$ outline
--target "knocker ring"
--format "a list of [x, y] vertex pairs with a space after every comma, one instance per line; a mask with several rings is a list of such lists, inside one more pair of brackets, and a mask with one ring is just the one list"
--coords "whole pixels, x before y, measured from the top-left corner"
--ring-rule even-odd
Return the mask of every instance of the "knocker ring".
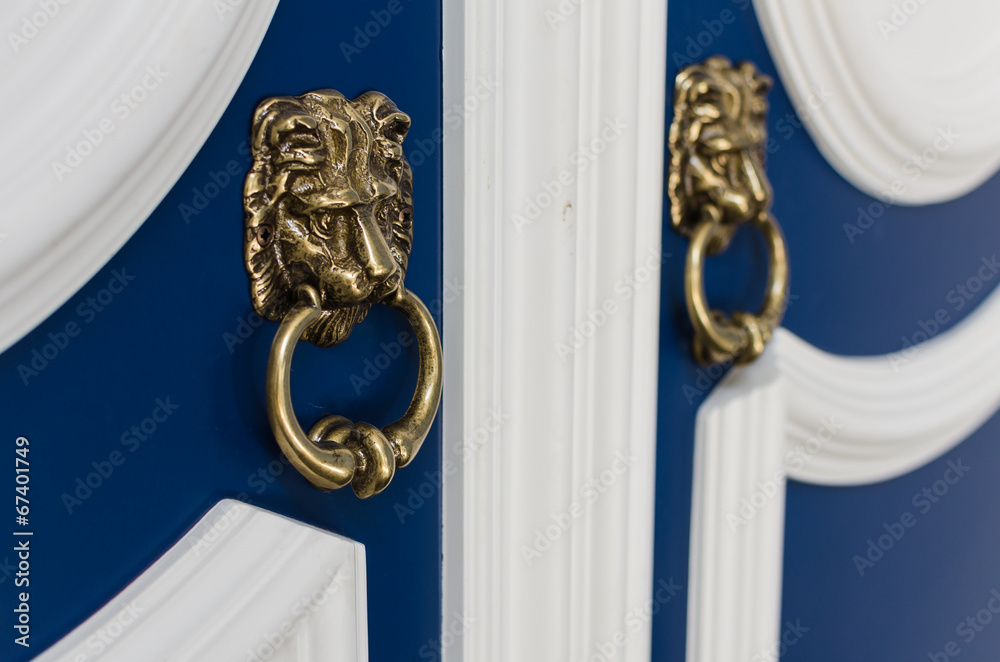
[[[442, 391], [442, 350], [438, 333], [427, 307], [403, 285], [413, 238], [413, 185], [411, 169], [403, 154], [402, 143], [410, 127], [410, 118], [383, 94], [369, 91], [352, 100], [326, 88], [295, 97], [273, 97], [259, 104], [254, 114], [251, 141], [252, 166], [244, 184], [245, 233], [244, 254], [253, 305], [259, 316], [280, 323], [268, 360], [266, 386], [267, 409], [274, 436], [291, 463], [316, 487], [329, 491], [351, 484], [358, 497], [367, 498], [385, 489], [397, 468], [407, 465], [417, 453], [434, 420]], [[414, 330], [420, 357], [416, 391], [402, 419], [381, 428], [339, 416], [325, 416], [306, 435], [295, 416], [290, 393], [291, 359], [300, 338], [324, 348], [344, 341], [377, 302], [403, 312]]]
[[738, 312], [728, 318], [719, 310], [709, 310], [704, 285], [704, 259], [719, 225], [710, 221], [698, 225], [692, 234], [685, 268], [687, 308], [694, 327], [694, 353], [701, 362], [711, 364], [737, 359], [741, 362], [751, 361], [760, 355], [780, 322], [785, 309], [788, 274], [786, 245], [780, 228], [768, 212], [757, 216], [751, 223], [761, 231], [768, 247], [769, 263], [768, 283], [764, 301], [756, 314]]
[[267, 366], [266, 401], [272, 428], [279, 445], [292, 464], [316, 487], [327, 490], [337, 489], [350, 483], [358, 497], [366, 498], [382, 491], [390, 483], [396, 468], [406, 466], [417, 452], [431, 426], [441, 397], [442, 381], [442, 349], [433, 319], [424, 304], [410, 290], [402, 289], [383, 303], [403, 313], [413, 327], [420, 356], [416, 392], [403, 418], [380, 429], [363, 422], [355, 424], [341, 416], [326, 416], [314, 425], [307, 437], [294, 414], [290, 391], [290, 368], [295, 345], [304, 332], [321, 314], [316, 290], [306, 284], [300, 287], [300, 302], [286, 315], [274, 339]]

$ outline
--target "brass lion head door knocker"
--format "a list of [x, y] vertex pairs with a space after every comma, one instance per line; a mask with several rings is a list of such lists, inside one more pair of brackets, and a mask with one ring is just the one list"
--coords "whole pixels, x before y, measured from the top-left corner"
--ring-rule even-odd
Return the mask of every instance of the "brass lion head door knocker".
[[[317, 488], [331, 490], [350, 484], [361, 499], [377, 494], [388, 485], [396, 469], [410, 462], [423, 442], [434, 419], [441, 398], [442, 354], [438, 331], [425, 305], [403, 285], [413, 236], [412, 173], [401, 146], [410, 127], [410, 118], [382, 93], [368, 92], [351, 101], [335, 90], [319, 90], [296, 97], [274, 97], [261, 102], [254, 114], [251, 138], [252, 165], [244, 186], [245, 229], [244, 254], [254, 308], [263, 318], [281, 323], [273, 343], [267, 369], [266, 400], [272, 431], [290, 462]], [[325, 416], [305, 434], [294, 415], [289, 388], [292, 353], [300, 337], [323, 348], [343, 342], [375, 303], [383, 303], [403, 313], [413, 327], [420, 356], [417, 386], [411, 404], [401, 419], [382, 428], [336, 416]]]
[[[687, 306], [694, 329], [694, 351], [696, 359], [705, 365], [724, 362], [745, 363], [760, 355], [782, 318], [787, 304], [788, 270], [786, 248], [782, 232], [770, 212], [772, 191], [764, 170], [764, 147], [766, 140], [766, 94], [772, 83], [749, 62], [734, 66], [724, 57], [711, 57], [703, 63], [689, 66], [678, 74], [675, 84], [674, 117], [669, 136], [671, 155], [668, 184], [671, 207], [671, 225], [676, 232], [691, 238], [685, 275]], [[704, 289], [704, 257], [724, 251], [739, 225], [751, 224], [764, 235], [770, 255], [769, 279], [763, 304], [756, 314], [739, 312], [729, 317], [717, 310], [709, 310]]]

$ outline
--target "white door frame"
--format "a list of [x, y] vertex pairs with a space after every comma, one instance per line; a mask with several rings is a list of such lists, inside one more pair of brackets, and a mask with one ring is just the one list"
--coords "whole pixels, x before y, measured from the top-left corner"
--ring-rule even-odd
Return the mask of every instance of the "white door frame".
[[701, 405], [697, 417], [691, 526], [687, 644], [687, 662], [723, 662], [772, 655], [779, 649], [785, 513], [785, 478], [813, 484], [846, 486], [874, 483], [901, 476], [935, 460], [967, 438], [1000, 408], [1000, 291], [996, 291], [960, 324], [928, 341], [893, 354], [868, 357], [840, 357], [821, 352], [785, 329], [779, 329], [766, 353], [754, 365], [733, 370]]
[[444, 0], [444, 277], [447, 288], [460, 293], [445, 304], [444, 474], [443, 658], [449, 662], [523, 659], [576, 661], [613, 646], [618, 660], [649, 661], [652, 630], [647, 616], [638, 630], [625, 626], [628, 615], [654, 609], [652, 565], [656, 403], [663, 178], [666, 12], [663, 0], [603, 4], [578, 0], [526, 2]]

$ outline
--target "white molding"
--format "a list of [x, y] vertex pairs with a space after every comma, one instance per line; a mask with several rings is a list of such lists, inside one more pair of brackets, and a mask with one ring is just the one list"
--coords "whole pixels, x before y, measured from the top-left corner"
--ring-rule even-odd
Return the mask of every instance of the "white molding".
[[817, 349], [781, 328], [758, 363], [731, 371], [700, 407], [697, 418], [690, 556], [690, 594], [688, 610], [688, 662], [729, 662], [748, 659], [777, 645], [781, 602], [785, 491], [785, 476], [808, 483], [845, 486], [878, 482], [901, 476], [943, 455], [974, 432], [1000, 408], [1000, 355], [996, 331], [1000, 324], [1000, 290], [954, 328], [896, 354], [861, 358], [833, 356]]
[[[5, 201], [0, 230], [0, 352], [9, 347], [62, 305], [113, 256], [160, 202], [188, 166], [224, 112], [248, 68], [270, 22], [278, 0], [255, 0], [251, 2], [182, 2], [138, 3], [127, 0], [42, 3], [56, 13], [50, 17], [36, 0], [13, 0], [2, 4], [0, 24], [32, 36], [15, 51], [7, 32], [0, 53], [0, 77], [4, 82], [0, 139], [9, 157], [0, 162], [0, 197]], [[53, 163], [67, 160], [67, 150], [85, 141], [92, 146], [72, 171], [55, 172]], [[24, 27], [24, 20], [43, 25], [34, 32]], [[146, 87], [132, 98], [132, 91], [145, 83]]]
[[365, 548], [361, 544], [234, 500], [225, 500], [216, 505], [190, 532], [105, 606], [35, 660], [39, 662], [75, 662], [98, 659], [102, 662], [130, 662], [151, 657], [172, 661], [235, 660], [268, 660], [272, 662], [315, 662], [333, 660], [368, 662]]
[[778, 484], [766, 503], [747, 524], [734, 528], [727, 517], [738, 512], [742, 499], [751, 497], [781, 464], [784, 447], [781, 442], [785, 421], [784, 384], [770, 348], [764, 354], [747, 368], [734, 370], [708, 397], [697, 413], [692, 497], [687, 630], [687, 662], [747, 662], [778, 657], [756, 655], [776, 639], [780, 622], [780, 590], [782, 575], [785, 494], [783, 484]]
[[[994, 36], [1000, 18], [1000, 5], [992, 0], [967, 0], [959, 3], [905, 2], [894, 0], [754, 0], [755, 9], [770, 51], [788, 92], [822, 154], [848, 181], [866, 193], [892, 200], [887, 194], [896, 183], [896, 203], [926, 204], [954, 199], [976, 188], [1000, 169], [1000, 126], [995, 119], [995, 110], [1000, 104], [1000, 77], [995, 76], [995, 64], [1000, 57], [1000, 42]], [[927, 161], [936, 160], [926, 169], [907, 162], [929, 149]], [[952, 145], [938, 139], [938, 132], [951, 127], [958, 136]], [[823, 88], [833, 97], [816, 104], [815, 91]]]
[[[445, 145], [445, 280], [461, 283], [463, 296], [445, 307], [446, 381], [444, 415], [445, 461], [459, 468], [444, 484], [444, 631], [453, 631], [457, 613], [471, 617], [459, 644], [444, 649], [446, 662], [533, 659], [567, 661], [588, 658], [625, 629], [626, 614], [651, 600], [659, 288], [667, 11], [661, 0], [620, 4], [563, 2], [517, 3], [500, 0], [444, 0], [444, 108], [467, 102], [460, 129], [450, 129]], [[652, 635], [648, 622], [616, 649], [616, 660], [648, 662]], [[608, 130], [601, 155], [580, 171], [572, 156], [617, 123], [625, 128]], [[548, 528], [554, 539], [539, 558], [524, 558]], [[607, 472], [608, 487], [591, 500], [586, 484]], [[587, 337], [573, 353], [560, 352], [576, 328]], [[482, 94], [482, 81], [501, 81], [495, 92]], [[540, 203], [537, 218], [525, 206], [530, 198]], [[615, 304], [613, 314], [598, 313], [606, 300]], [[636, 274], [643, 283], [634, 288], [623, 284]], [[562, 513], [570, 513], [564, 530], [555, 523]]]

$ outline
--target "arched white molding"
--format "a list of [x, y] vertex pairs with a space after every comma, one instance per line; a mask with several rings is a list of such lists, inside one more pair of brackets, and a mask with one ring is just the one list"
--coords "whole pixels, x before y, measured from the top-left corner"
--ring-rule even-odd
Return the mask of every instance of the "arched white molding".
[[666, 3], [661, 0], [626, 2], [506, 2], [502, 0], [444, 0], [444, 106], [459, 125], [447, 123], [444, 143], [445, 281], [461, 285], [463, 295], [445, 301], [444, 482], [444, 628], [454, 633], [457, 614], [469, 615], [469, 628], [443, 654], [444, 662], [503, 662], [516, 659], [577, 662], [613, 647], [615, 661], [649, 662], [651, 623], [625, 627], [628, 614], [648, 607], [653, 595], [653, 523], [658, 336], [666, 45]]
[[[1000, 5], [992, 0], [964, 0], [945, 3], [889, 0], [753, 0], [769, 48], [783, 82], [821, 153], [848, 181], [869, 194], [913, 205], [946, 201], [966, 194], [995, 173], [1000, 165], [1000, 125], [995, 118], [1000, 102], [1000, 77], [995, 74], [1000, 55], [1000, 42], [996, 38], [996, 27], [1000, 22]], [[923, 165], [913, 158], [925, 154]]]
[[883, 481], [906, 474], [951, 450], [1000, 409], [1000, 348], [996, 331], [1000, 326], [1000, 292], [995, 292], [960, 324], [923, 343], [894, 354], [864, 358], [834, 356], [813, 347], [782, 328], [757, 363], [731, 371], [698, 409], [691, 526], [687, 662], [733, 662], [774, 650], [779, 638], [786, 477], [809, 483], [848, 486]]
[[6, 0], [0, 7], [0, 20], [5, 36], [0, 53], [0, 76], [5, 90], [0, 99], [0, 139], [6, 157], [0, 161], [0, 197], [4, 202], [0, 233], [0, 352], [14, 343], [65, 302], [101, 268], [142, 223], [185, 170], [227, 107], [259, 46], [278, 0], [236, 2], [140, 2], [113, 0], [39, 3], [34, 0]]
[[225, 500], [216, 505], [191, 531], [114, 599], [39, 657], [35, 662], [72, 662], [99, 657], [102, 662], [130, 662], [155, 657], [180, 662], [208, 660], [268, 660], [272, 662], [317, 662], [329, 660], [368, 662], [365, 549], [361, 544], [234, 500]]

